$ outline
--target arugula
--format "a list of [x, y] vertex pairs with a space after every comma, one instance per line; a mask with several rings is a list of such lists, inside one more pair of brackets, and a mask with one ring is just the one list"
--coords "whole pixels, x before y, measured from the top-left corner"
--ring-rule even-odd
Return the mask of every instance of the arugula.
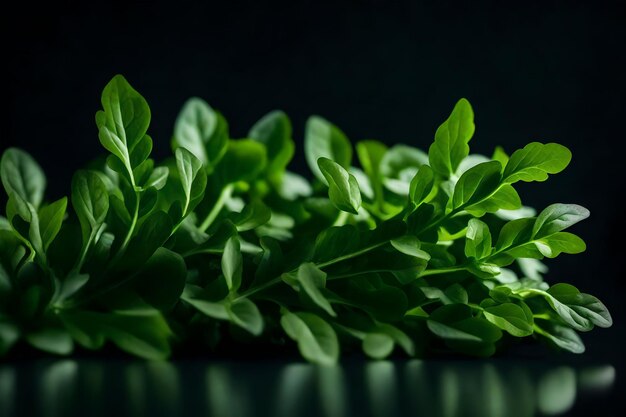
[[224, 116], [197, 97], [187, 101], [175, 122], [172, 142], [173, 156], [158, 164], [150, 157], [153, 143], [148, 133], [151, 115], [147, 101], [119, 74], [103, 89], [101, 110], [96, 113], [99, 140], [109, 156], [75, 172], [69, 198], [45, 200], [46, 178], [41, 167], [26, 152], [11, 147], [1, 156], [0, 175], [9, 200], [0, 222], [0, 354], [8, 354], [16, 343], [25, 343], [51, 354], [69, 355], [77, 348], [99, 349], [109, 342], [129, 353], [148, 359], [168, 358], [175, 344], [204, 343], [208, 353], [218, 343], [278, 342], [295, 345], [306, 360], [322, 364], [336, 363], [342, 349], [359, 348], [370, 358], [386, 358], [399, 348], [409, 357], [448, 351], [474, 356], [491, 356], [514, 338], [535, 338], [572, 353], [585, 351], [578, 333], [612, 325], [611, 315], [599, 299], [563, 282], [551, 286], [542, 279], [547, 269], [541, 260], [585, 251], [585, 242], [567, 229], [589, 216], [588, 210], [575, 204], [552, 204], [538, 213], [523, 205], [514, 187], [516, 183], [543, 181], [567, 168], [572, 155], [562, 144], [533, 142], [509, 155], [498, 147], [491, 158], [470, 153], [469, 143], [475, 131], [473, 108], [462, 98], [437, 131], [428, 152], [403, 144], [389, 147], [375, 140], [358, 141], [354, 149], [340, 128], [316, 115], [305, 124], [304, 154], [311, 171], [311, 181], [287, 169], [296, 149], [290, 120], [283, 111], [271, 111], [250, 128], [247, 138], [232, 139]]

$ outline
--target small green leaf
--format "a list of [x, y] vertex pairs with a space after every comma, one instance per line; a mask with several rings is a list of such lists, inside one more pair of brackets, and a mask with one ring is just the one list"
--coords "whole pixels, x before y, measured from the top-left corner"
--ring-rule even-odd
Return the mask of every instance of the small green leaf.
[[505, 167], [503, 175], [504, 182], [509, 183], [514, 183], [518, 181], [532, 182], [533, 181], [544, 181], [548, 178], [548, 174], [555, 174], [560, 172], [566, 168], [571, 159], [571, 152], [564, 146], [554, 143], [543, 144], [538, 142], [532, 142], [521, 149], [514, 152], [510, 157]]
[[259, 336], [263, 332], [264, 324], [262, 316], [257, 307], [253, 302], [246, 298], [242, 298], [226, 305], [227, 310], [230, 320], [237, 325], [243, 328], [255, 336]]
[[260, 119], [249, 131], [248, 137], [265, 145], [267, 152], [268, 163], [266, 169], [266, 174], [270, 180], [276, 184], [280, 184], [287, 165], [294, 155], [295, 147], [292, 137], [292, 130], [291, 123], [286, 114], [281, 111], [272, 111]]
[[384, 359], [392, 353], [395, 344], [393, 338], [386, 334], [382, 333], [369, 333], [363, 338], [362, 346], [364, 353], [368, 356], [374, 359]]
[[246, 205], [240, 213], [234, 214], [231, 218], [232, 222], [236, 225], [238, 231], [246, 231], [255, 229], [269, 222], [272, 216], [272, 212], [269, 207], [264, 204], [261, 200], [255, 199]]
[[371, 183], [376, 201], [379, 207], [382, 208], [384, 204], [383, 188], [381, 172], [381, 163], [388, 148], [383, 143], [372, 140], [357, 142], [356, 147], [357, 154], [362, 167]]
[[196, 157], [193, 153], [184, 148], [179, 148], [175, 150], [176, 162], [183, 191], [184, 198], [182, 203], [182, 216], [185, 216], [202, 200], [207, 182], [207, 177], [206, 172], [203, 168], [202, 161]]
[[534, 238], [540, 238], [551, 235], [555, 233], [563, 230], [589, 217], [589, 210], [581, 206], [573, 204], [554, 204], [549, 206], [541, 212], [537, 218], [533, 227], [532, 234]]
[[409, 198], [410, 202], [416, 207], [426, 200], [426, 199], [430, 194], [434, 186], [434, 171], [427, 165], [422, 165], [417, 172], [411, 181], [410, 185]]
[[322, 271], [313, 263], [308, 262], [302, 264], [298, 269], [297, 276], [297, 280], [308, 295], [315, 303], [329, 314], [334, 317], [337, 315], [327, 298], [323, 295], [322, 291], [326, 286], [326, 273]]
[[63, 198], [41, 208], [38, 213], [41, 238], [44, 250], [47, 250], [50, 245], [59, 232], [66, 212], [67, 202], [67, 197], [63, 197]]
[[425, 251], [420, 249], [421, 243], [417, 237], [410, 235], [406, 235], [396, 239], [392, 239], [390, 242], [393, 247], [397, 250], [407, 255], [411, 256], [428, 261], [429, 261], [431, 257], [430, 254]]
[[109, 209], [109, 197], [107, 188], [100, 175], [93, 171], [78, 171], [74, 176], [72, 180], [72, 192], [71, 197], [72, 205], [81, 225], [81, 229], [83, 234], [83, 245], [87, 245], [87, 242], [91, 233], [99, 228], [105, 220]]
[[240, 244], [239, 239], [235, 236], [229, 238], [225, 245], [221, 263], [222, 270], [229, 290], [232, 292], [236, 292], [241, 284], [242, 276], [243, 260], [240, 249]]
[[361, 195], [358, 184], [354, 176], [350, 174], [338, 164], [327, 158], [321, 158], [317, 161], [321, 171], [329, 184], [329, 197], [333, 204], [340, 210], [355, 214], [357, 214], [361, 204]]
[[29, 344], [38, 349], [47, 352], [60, 355], [66, 355], [72, 352], [74, 347], [73, 341], [69, 333], [63, 329], [55, 328], [46, 328], [26, 334], [25, 339]]
[[470, 103], [465, 99], [460, 99], [456, 104], [452, 112], [446, 121], [437, 129], [434, 142], [429, 149], [429, 157], [430, 165], [434, 171], [447, 178], [455, 172], [460, 163], [469, 153], [469, 148], [468, 143], [472, 137], [475, 131], [474, 118], [474, 114]]
[[226, 122], [221, 115], [214, 110], [203, 100], [199, 98], [191, 98], [184, 105], [175, 122], [174, 135], [172, 142], [172, 149], [185, 148], [199, 159], [205, 166], [210, 173], [224, 155], [227, 149], [228, 141], [228, 134]]
[[285, 310], [282, 315], [280, 323], [287, 335], [292, 339], [298, 343], [298, 347], [303, 357], [312, 362], [323, 365], [332, 365], [337, 362], [339, 355], [339, 343], [335, 332], [331, 326], [325, 321], [319, 317], [311, 313], [301, 312], [293, 313]]
[[8, 322], [0, 321], [0, 355], [6, 354], [13, 346], [19, 338], [20, 334], [19, 329], [13, 324]]
[[267, 152], [265, 146], [259, 142], [247, 139], [229, 141], [227, 150], [220, 162], [215, 169], [215, 174], [223, 186], [240, 181], [251, 182], [260, 174], [264, 171], [267, 163]]
[[506, 167], [510, 157], [509, 156], [504, 150], [501, 146], [496, 146], [496, 147], [493, 154], [491, 159], [495, 160], [500, 162], [503, 168]]
[[322, 157], [330, 159], [345, 169], [349, 169], [352, 159], [352, 147], [345, 134], [334, 125], [321, 117], [313, 116], [307, 120], [305, 130], [304, 149], [307, 162], [313, 174], [321, 181], [325, 183], [327, 182], [318, 165], [318, 160]]
[[3, 185], [8, 195], [17, 194], [22, 200], [31, 204], [36, 208], [39, 207], [43, 199], [46, 186], [46, 178], [41, 168], [33, 158], [28, 153], [16, 148], [9, 148], [4, 152], [0, 161], [0, 174]]
[[492, 248], [492, 242], [490, 230], [487, 224], [477, 219], [471, 219], [468, 223], [468, 227], [466, 233], [465, 250], [465, 254], [467, 258], [482, 259], [487, 257], [491, 254]]
[[532, 315], [530, 322], [521, 307], [512, 303], [504, 303], [499, 305], [488, 307], [483, 310], [486, 318], [491, 322], [512, 335], [518, 337], [524, 337], [533, 333], [533, 327]]
[[494, 161], [481, 163], [469, 169], [462, 174], [455, 186], [453, 197], [453, 208], [455, 209], [476, 204], [492, 196], [497, 190], [500, 184], [501, 172], [501, 166], [499, 162]]

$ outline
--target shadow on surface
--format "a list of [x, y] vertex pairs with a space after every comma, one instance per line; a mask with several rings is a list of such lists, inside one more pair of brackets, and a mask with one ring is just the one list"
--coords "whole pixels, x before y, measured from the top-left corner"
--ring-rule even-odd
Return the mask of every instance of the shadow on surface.
[[244, 416], [418, 416], [500, 416], [571, 415], [581, 403], [602, 404], [610, 392], [615, 380], [615, 368], [609, 365], [589, 366], [548, 365], [539, 363], [483, 362], [426, 362], [417, 360], [393, 362], [349, 362], [337, 367], [321, 367], [300, 363], [211, 363], [201, 362], [155, 363], [112, 361], [60, 360], [0, 365], [0, 416], [154, 416], [196, 415], [233, 417]]

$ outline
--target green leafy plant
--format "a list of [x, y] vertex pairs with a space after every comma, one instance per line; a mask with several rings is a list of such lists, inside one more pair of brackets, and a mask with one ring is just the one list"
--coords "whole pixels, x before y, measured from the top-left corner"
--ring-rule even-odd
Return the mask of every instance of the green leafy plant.
[[77, 345], [96, 350], [109, 343], [144, 359], [168, 358], [173, 347], [201, 343], [209, 354], [228, 332], [228, 343], [257, 344], [294, 344], [308, 361], [326, 364], [336, 362], [341, 351], [361, 346], [367, 357], [385, 358], [398, 348], [412, 357], [447, 352], [485, 357], [521, 338], [537, 338], [564, 350], [579, 353], [585, 349], [577, 333], [613, 324], [606, 307], [596, 298], [568, 284], [547, 285], [542, 276], [546, 269], [541, 259], [584, 252], [584, 240], [565, 230], [589, 216], [588, 210], [573, 204], [554, 204], [538, 212], [522, 205], [515, 183], [542, 181], [566, 168], [572, 157], [568, 149], [558, 144], [534, 142], [508, 155], [498, 147], [491, 158], [468, 153], [474, 130], [474, 114], [469, 102], [462, 98], [437, 131], [428, 153], [403, 144], [390, 147], [373, 140], [357, 142], [354, 152], [344, 132], [321, 117], [311, 117], [305, 127], [304, 148], [313, 181], [286, 169], [295, 149], [289, 118], [277, 110], [263, 117], [243, 139], [231, 139], [225, 118], [199, 98], [188, 100], [176, 121], [172, 140], [173, 156], [157, 165], [151, 157], [150, 110], [145, 99], [118, 74], [102, 92], [102, 109], [96, 113], [98, 136], [109, 156], [92, 162], [73, 176], [70, 200], [45, 201], [46, 178], [38, 164], [21, 149], [6, 149], [1, 160], [1, 181], [8, 196], [5, 216], [0, 217], [0, 354], [6, 354], [18, 341], [53, 354], [70, 354]]

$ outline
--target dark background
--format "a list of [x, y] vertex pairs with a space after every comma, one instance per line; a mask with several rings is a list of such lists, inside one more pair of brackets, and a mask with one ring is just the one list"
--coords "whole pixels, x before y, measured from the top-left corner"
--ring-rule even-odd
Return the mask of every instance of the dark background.
[[266, 112], [280, 107], [292, 117], [298, 154], [291, 168], [304, 173], [302, 134], [305, 119], [317, 113], [338, 124], [352, 140], [375, 138], [390, 144], [401, 142], [426, 148], [459, 97], [467, 97], [475, 107], [477, 132], [471, 143], [474, 152], [490, 154], [498, 143], [510, 152], [534, 140], [559, 142], [569, 147], [575, 156], [568, 170], [545, 183], [523, 184], [520, 189], [525, 203], [541, 208], [553, 202], [578, 203], [590, 208], [593, 217], [574, 229], [588, 242], [587, 254], [550, 260], [549, 281], [568, 281], [606, 301], [617, 323], [611, 330], [598, 330], [585, 337], [590, 352], [614, 354], [623, 325], [624, 255], [624, 142], [626, 75], [626, 16], [624, 4], [598, 1], [583, 3], [545, 1], [536, 6], [523, 2], [416, 2], [362, 1], [337, 2], [295, 1], [288, 5], [230, 2], [229, 8], [208, 2], [165, 4], [147, 1], [84, 5], [64, 1], [47, 10], [30, 5], [19, 13], [2, 13], [3, 77], [2, 97], [6, 107], [0, 114], [0, 147], [18, 146], [33, 154], [49, 175], [49, 198], [67, 194], [72, 172], [101, 152], [94, 121], [101, 89], [114, 74], [123, 73], [151, 104], [153, 118], [150, 130], [158, 159], [167, 155], [173, 122], [183, 102], [192, 95], [201, 96], [227, 116], [233, 137], [244, 137], [249, 127]]

